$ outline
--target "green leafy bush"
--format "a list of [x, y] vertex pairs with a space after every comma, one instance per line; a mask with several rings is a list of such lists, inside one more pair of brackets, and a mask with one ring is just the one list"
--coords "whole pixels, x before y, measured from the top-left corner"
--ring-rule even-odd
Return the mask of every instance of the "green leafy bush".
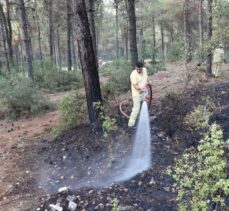
[[41, 64], [36, 64], [34, 68], [35, 69], [34, 74], [34, 80], [37, 85], [41, 88], [46, 89], [50, 91], [65, 91], [79, 88], [83, 86], [83, 81], [82, 74], [79, 70], [69, 71], [64, 71], [57, 67], [48, 63], [45, 63]]
[[118, 198], [117, 200], [116, 198], [112, 200], [112, 211], [120, 211], [119, 204]]
[[115, 93], [118, 93], [128, 91], [130, 88], [130, 75], [132, 70], [131, 66], [129, 62], [123, 60], [119, 60], [114, 62], [108, 63], [104, 65], [100, 68], [100, 71], [105, 75], [109, 76], [110, 78], [110, 79], [107, 83], [102, 89], [110, 90]]
[[106, 114], [107, 112], [106, 113], [105, 108], [99, 101], [98, 103], [94, 103], [94, 107], [99, 110], [100, 110], [100, 116], [99, 116], [101, 121], [102, 121], [103, 130], [103, 134], [104, 138], [108, 138], [108, 134], [112, 131], [113, 131], [117, 130], [117, 126], [115, 118], [113, 118]]
[[184, 54], [184, 48], [182, 42], [175, 42], [171, 44], [168, 50], [168, 58], [169, 60], [175, 62], [173, 61], [178, 61], [182, 59]]
[[152, 65], [153, 66], [149, 66], [148, 65], [147, 70], [148, 75], [152, 75], [157, 72], [160, 71], [165, 71], [166, 69], [165, 64], [163, 62], [159, 62]]
[[85, 99], [80, 97], [75, 90], [73, 90], [60, 102], [59, 106], [60, 114], [60, 123], [57, 129], [56, 128], [57, 132], [68, 129], [72, 127], [85, 121], [86, 117], [86, 104]]
[[194, 210], [192, 211], [207, 210], [212, 204], [218, 208], [224, 206], [225, 197], [229, 194], [229, 181], [226, 174], [226, 161], [223, 156], [226, 148], [228, 151], [229, 145], [229, 140], [226, 142], [223, 141], [223, 132], [217, 124], [211, 124], [209, 131], [205, 136], [199, 143], [197, 149], [193, 148], [186, 150], [184, 154], [180, 158], [176, 160], [176, 166], [172, 168], [169, 168], [168, 173], [174, 177], [175, 183], [175, 187], [178, 192], [177, 199], [179, 203], [179, 210]]
[[185, 116], [185, 123], [190, 129], [199, 130], [201, 131], [202, 130], [208, 129], [209, 125], [209, 120], [212, 115], [211, 109], [212, 111], [215, 107], [215, 106], [214, 102], [211, 99], [207, 98], [203, 98], [202, 100], [204, 104], [205, 105], [200, 105], [194, 108], [195, 109]]
[[37, 114], [49, 109], [51, 109], [55, 106], [49, 102], [37, 88], [30, 79], [24, 78], [16, 78], [6, 79], [2, 78], [0, 81], [0, 97], [1, 95], [0, 104], [0, 116], [3, 118], [14, 118], [27, 114]]

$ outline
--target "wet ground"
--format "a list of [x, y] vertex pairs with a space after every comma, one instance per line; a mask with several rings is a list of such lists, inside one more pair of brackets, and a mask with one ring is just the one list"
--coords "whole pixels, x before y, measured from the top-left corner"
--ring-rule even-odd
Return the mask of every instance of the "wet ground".
[[[93, 155], [98, 152], [96, 146], [98, 147], [103, 159], [98, 162], [99, 166], [89, 166], [90, 159], [96, 160], [88, 154], [88, 162], [83, 161], [83, 167], [84, 171], [83, 175], [76, 176], [71, 184], [66, 181], [59, 186], [67, 186], [71, 189], [64, 193], [55, 194], [49, 197], [45, 203], [41, 205], [41, 210], [49, 209], [50, 204], [57, 204], [68, 210], [68, 199], [71, 195], [77, 205], [76, 210], [85, 210], [89, 211], [96, 210], [110, 210], [114, 209], [114, 200], [118, 199], [118, 205], [120, 210], [155, 211], [159, 210], [168, 211], [177, 210], [176, 201], [176, 193], [172, 185], [173, 181], [165, 172], [166, 168], [174, 163], [174, 158], [178, 156], [188, 147], [197, 145], [201, 135], [197, 132], [192, 134], [184, 127], [184, 116], [196, 106], [204, 103], [203, 97], [209, 96], [216, 105], [211, 121], [220, 124], [224, 131], [224, 139], [228, 138], [229, 111], [228, 107], [229, 103], [229, 83], [218, 83], [205, 86], [199, 86], [194, 89], [189, 90], [181, 95], [169, 95], [158, 104], [157, 110], [151, 111], [156, 115], [153, 122], [151, 122], [152, 164], [151, 168], [129, 180], [121, 183], [104, 183], [105, 187], [101, 188], [90, 187], [90, 184], [103, 184], [97, 178], [101, 178], [105, 182], [107, 178], [111, 178], [115, 171], [120, 170], [120, 165], [116, 165], [124, 159], [126, 154], [130, 153], [132, 143], [130, 138], [134, 131], [125, 130], [112, 144], [120, 145], [112, 151], [116, 156], [110, 168], [106, 158], [110, 156], [106, 144], [100, 144], [94, 136], [91, 144], [85, 144], [87, 152]], [[73, 130], [67, 134], [68, 138], [62, 137], [60, 141], [64, 143], [72, 137], [76, 139], [68, 146], [73, 149], [78, 146], [77, 137], [77, 130]], [[75, 187], [81, 178], [84, 177], [84, 184], [89, 188]], [[82, 155], [85, 150], [82, 147], [81, 150], [72, 150], [77, 154]], [[85, 155], [78, 157], [74, 162], [80, 162], [85, 159]], [[88, 177], [88, 168], [96, 178]], [[63, 157], [64, 153], [57, 149], [59, 157]], [[90, 139], [90, 134], [83, 141], [84, 144]], [[56, 163], [58, 167], [62, 165], [59, 159]], [[126, 140], [122, 140], [122, 135], [126, 135]], [[77, 171], [72, 175], [77, 175]], [[118, 135], [114, 134], [113, 138]], [[65, 174], [61, 169], [62, 174]]]

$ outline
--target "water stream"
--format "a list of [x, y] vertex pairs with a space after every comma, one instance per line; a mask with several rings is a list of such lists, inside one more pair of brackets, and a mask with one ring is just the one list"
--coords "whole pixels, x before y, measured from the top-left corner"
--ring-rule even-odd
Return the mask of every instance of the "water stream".
[[123, 171], [122, 175], [118, 177], [117, 181], [124, 181], [129, 179], [142, 172], [143, 171], [148, 169], [151, 165], [151, 144], [150, 125], [149, 116], [147, 103], [143, 102], [140, 113], [135, 136], [133, 149], [132, 154], [128, 163], [126, 167]]

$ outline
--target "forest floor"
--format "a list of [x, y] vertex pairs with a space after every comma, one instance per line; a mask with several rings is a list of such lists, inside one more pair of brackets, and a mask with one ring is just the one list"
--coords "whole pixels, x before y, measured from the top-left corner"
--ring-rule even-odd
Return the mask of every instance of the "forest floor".
[[[160, 103], [159, 99], [167, 92], [177, 92], [183, 89], [184, 83], [178, 83], [185, 71], [181, 65], [167, 64], [167, 71], [161, 71], [149, 77], [153, 85], [153, 108], [150, 112], [155, 118], [151, 123], [152, 145], [152, 164], [151, 168], [128, 181], [116, 184], [112, 183], [114, 173], [121, 170], [122, 163], [131, 150], [134, 132], [126, 128], [127, 120], [119, 116], [118, 118], [119, 130], [111, 134], [108, 142], [98, 133], [93, 132], [87, 125], [81, 125], [55, 138], [52, 134], [52, 128], [58, 125], [59, 111], [51, 111], [36, 117], [23, 118], [10, 122], [0, 120], [0, 210], [5, 211], [45, 210], [51, 204], [60, 203], [66, 210], [67, 202], [66, 198], [70, 195], [74, 195], [78, 210], [112, 210], [112, 202], [116, 197], [119, 202], [120, 209], [130, 211], [177, 210], [175, 198], [176, 193], [172, 186], [171, 178], [166, 175], [164, 171], [168, 166], [173, 164], [173, 159], [183, 152], [185, 148], [196, 143], [196, 138], [182, 130], [182, 119], [200, 100], [204, 96], [209, 96], [215, 100], [220, 109], [216, 111], [211, 121], [216, 121], [224, 128], [225, 138], [229, 138], [229, 92], [229, 64], [223, 66], [223, 77], [207, 79], [204, 74], [200, 74], [192, 79], [185, 91], [182, 99], [167, 99], [166, 104]], [[68, 92], [49, 94], [51, 101], [60, 101]], [[57, 189], [66, 185], [72, 189], [65, 193], [56, 195]], [[118, 97], [118, 103], [124, 99], [130, 99], [130, 92]], [[118, 112], [117, 104], [113, 109]], [[181, 141], [185, 137], [185, 141]]]

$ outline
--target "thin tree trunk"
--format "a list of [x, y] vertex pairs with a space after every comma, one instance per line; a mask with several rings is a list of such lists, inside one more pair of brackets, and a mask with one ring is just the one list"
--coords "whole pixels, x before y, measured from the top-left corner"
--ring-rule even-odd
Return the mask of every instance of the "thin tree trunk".
[[9, 52], [9, 57], [11, 61], [12, 63], [13, 61], [13, 54], [12, 39], [12, 31], [11, 18], [10, 13], [11, 15], [10, 8], [10, 4], [9, 0], [6, 0], [6, 11], [7, 23], [8, 33], [7, 40]]
[[164, 30], [163, 21], [160, 22], [161, 36], [161, 44], [162, 58], [164, 62], [165, 59], [165, 52], [164, 37]]
[[32, 58], [33, 58], [32, 54], [32, 50], [31, 41], [29, 33], [28, 28], [27, 14], [26, 13], [24, 0], [19, 0], [20, 4], [21, 18], [22, 24], [22, 28], [24, 37], [25, 51], [26, 61], [28, 74], [31, 79], [33, 79], [33, 71]]
[[72, 52], [72, 60], [74, 65], [78, 64], [77, 63], [76, 52], [75, 42], [74, 37], [74, 32], [72, 28], [71, 33], [71, 38]]
[[198, 10], [199, 16], [199, 43], [201, 50], [203, 47], [203, 0], [200, 0], [199, 5], [199, 12]]
[[67, 0], [67, 61], [68, 71], [71, 71], [72, 67], [72, 62], [71, 47], [71, 32], [72, 30], [71, 27], [72, 29], [71, 24], [71, 18], [72, 14], [70, 13], [72, 13], [71, 8], [71, 0]]
[[155, 22], [155, 17], [153, 14], [152, 18], [152, 22], [153, 32], [153, 52], [152, 59], [153, 63], [156, 63], [156, 37]]
[[124, 29], [125, 33], [125, 54], [126, 60], [128, 60], [129, 54], [129, 50], [128, 39], [129, 37], [128, 32], [128, 22]]
[[59, 65], [61, 68], [62, 66], [62, 57], [60, 47], [60, 39], [59, 30], [57, 26], [56, 36], [57, 42], [58, 53]]
[[6, 65], [9, 76], [11, 71], [10, 69], [9, 60], [7, 49], [6, 43], [7, 43], [6, 33], [5, 28], [6, 30], [6, 24], [5, 26], [6, 22], [4, 20], [4, 16], [2, 4], [0, 2], [0, 29], [2, 36], [3, 42], [4, 56], [5, 54]]
[[119, 59], [119, 38], [118, 33], [119, 35], [118, 31], [119, 33], [119, 23], [118, 8], [118, 4], [116, 1], [115, 6], [116, 15], [115, 13], [116, 20], [116, 26], [115, 24], [116, 28], [116, 59]]
[[191, 26], [190, 22], [191, 10], [190, 5], [191, 7], [190, 2], [191, 4], [190, 0], [185, 0], [184, 7], [184, 24], [185, 44], [186, 59], [186, 63], [188, 63], [192, 60], [191, 45]]
[[35, 3], [35, 16], [37, 29], [38, 35], [37, 39], [38, 43], [39, 49], [40, 60], [42, 61], [43, 60], [43, 56], [41, 44], [41, 31], [40, 27], [39, 18], [36, 8], [36, 0]]
[[128, 0], [128, 9], [129, 27], [129, 34], [130, 48], [130, 52], [132, 68], [135, 68], [136, 63], [138, 60], [137, 40], [136, 35], [136, 23], [135, 6], [135, 0]]
[[[213, 0], [208, 0], [208, 16], [209, 14], [208, 19], [208, 42], [210, 43], [212, 36], [212, 23], [213, 19], [212, 12], [212, 8]], [[209, 47], [208, 55], [209, 55], [207, 59], [207, 72], [210, 77], [212, 74], [212, 53], [210, 48]]]
[[98, 71], [98, 67], [96, 63], [96, 59], [95, 52], [90, 50], [93, 49], [93, 42], [92, 37], [90, 32], [90, 28], [86, 11], [86, 6], [84, 0], [75, 0], [75, 5], [74, 10], [76, 17], [76, 25], [78, 40], [79, 54], [84, 81], [86, 94], [88, 112], [89, 116], [89, 121], [91, 125], [97, 122], [99, 118], [99, 110], [94, 107], [94, 103], [98, 102], [102, 102], [101, 92]]
[[54, 31], [53, 27], [54, 29], [53, 24], [53, 14], [52, 16], [53, 10], [53, 0], [49, 0], [48, 4], [49, 18], [49, 47], [50, 61], [53, 62], [53, 42], [54, 44], [53, 35], [53, 29]]
[[[22, 68], [24, 65], [23, 50], [22, 38], [21, 35], [20, 29], [18, 26], [17, 31], [18, 29], [19, 42], [20, 40], [19, 45], [19, 50], [18, 48], [19, 51], [19, 55]], [[24, 68], [23, 69], [24, 71]]]

